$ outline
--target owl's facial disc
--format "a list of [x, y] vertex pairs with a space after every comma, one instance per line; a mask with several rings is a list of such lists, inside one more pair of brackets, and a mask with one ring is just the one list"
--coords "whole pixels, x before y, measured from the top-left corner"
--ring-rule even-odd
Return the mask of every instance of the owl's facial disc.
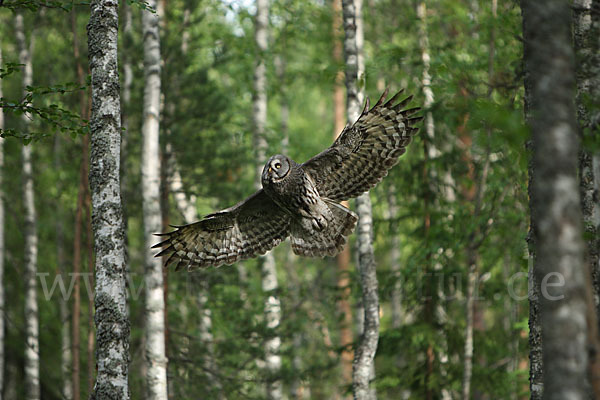
[[290, 164], [287, 157], [280, 155], [276, 155], [271, 158], [267, 163], [263, 172], [263, 176], [267, 178], [272, 182], [277, 182], [281, 180], [287, 176], [290, 170]]

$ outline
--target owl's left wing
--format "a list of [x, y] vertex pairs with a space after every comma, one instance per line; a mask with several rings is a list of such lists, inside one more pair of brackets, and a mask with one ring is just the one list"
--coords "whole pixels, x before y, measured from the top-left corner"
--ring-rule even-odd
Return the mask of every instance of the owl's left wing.
[[176, 270], [186, 267], [190, 270], [198, 267], [219, 266], [223, 264], [229, 264], [265, 253], [277, 245], [289, 235], [290, 216], [267, 196], [262, 189], [253, 195], [232, 207], [207, 216], [202, 220], [192, 224], [177, 227], [175, 231], [158, 236], [167, 236], [165, 240], [152, 247], [165, 247], [155, 256], [170, 255], [164, 266], [177, 262]]
[[387, 175], [389, 169], [398, 162], [398, 158], [404, 153], [413, 136], [419, 130], [413, 125], [423, 117], [408, 118], [420, 108], [402, 109], [412, 100], [411, 96], [395, 104], [402, 91], [393, 96], [388, 102], [383, 103], [387, 94], [387, 89], [373, 108], [369, 109], [369, 100], [367, 99], [364, 109], [357, 121], [351, 126], [346, 127], [331, 147], [302, 164], [303, 169], [312, 177], [321, 196], [338, 201], [346, 200], [359, 195], [371, 189]]

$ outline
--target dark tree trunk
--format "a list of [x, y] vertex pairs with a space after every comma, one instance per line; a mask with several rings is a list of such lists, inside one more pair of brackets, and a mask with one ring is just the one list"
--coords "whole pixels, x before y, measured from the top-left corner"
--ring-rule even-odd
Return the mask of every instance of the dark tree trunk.
[[[590, 294], [586, 288], [587, 269], [584, 259], [585, 247], [582, 237], [582, 218], [577, 173], [578, 140], [575, 119], [574, 95], [575, 79], [570, 27], [570, 11], [568, 2], [557, 0], [523, 0], [522, 5], [525, 55], [530, 105], [529, 123], [531, 127], [533, 144], [532, 207], [533, 237], [536, 260], [533, 266], [536, 286], [540, 284], [539, 310], [541, 326], [543, 372], [543, 399], [587, 399], [586, 380], [588, 364], [588, 331], [587, 310]], [[538, 396], [537, 386], [531, 396]]]

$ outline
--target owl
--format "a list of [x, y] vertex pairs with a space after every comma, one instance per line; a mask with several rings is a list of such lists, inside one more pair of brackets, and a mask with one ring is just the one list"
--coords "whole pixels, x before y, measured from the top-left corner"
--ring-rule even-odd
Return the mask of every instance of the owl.
[[164, 266], [176, 262], [176, 270], [186, 267], [190, 270], [196, 268], [229, 264], [264, 254], [289, 237], [293, 251], [296, 255], [313, 257], [334, 256], [343, 249], [358, 220], [357, 215], [340, 203], [370, 190], [388, 174], [388, 170], [396, 164], [418, 129], [414, 125], [423, 117], [411, 117], [419, 108], [403, 109], [411, 101], [412, 95], [398, 102], [402, 90], [385, 103], [387, 89], [376, 104], [369, 110], [369, 98], [357, 121], [352, 125], [347, 125], [332, 146], [302, 164], [297, 163], [285, 155], [275, 155], [268, 160], [261, 175], [262, 189], [236, 205], [206, 216], [201, 220], [192, 224], [175, 227], [176, 231], [160, 234], [165, 239], [154, 246], [163, 248], [156, 256], [170, 255]]

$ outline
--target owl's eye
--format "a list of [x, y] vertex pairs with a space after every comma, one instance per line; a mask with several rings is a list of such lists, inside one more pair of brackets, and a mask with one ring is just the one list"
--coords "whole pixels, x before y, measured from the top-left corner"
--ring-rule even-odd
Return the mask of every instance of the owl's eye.
[[279, 163], [274, 164], [274, 166], [276, 169], [280, 169], [281, 167], [281, 163], [277, 162]]

